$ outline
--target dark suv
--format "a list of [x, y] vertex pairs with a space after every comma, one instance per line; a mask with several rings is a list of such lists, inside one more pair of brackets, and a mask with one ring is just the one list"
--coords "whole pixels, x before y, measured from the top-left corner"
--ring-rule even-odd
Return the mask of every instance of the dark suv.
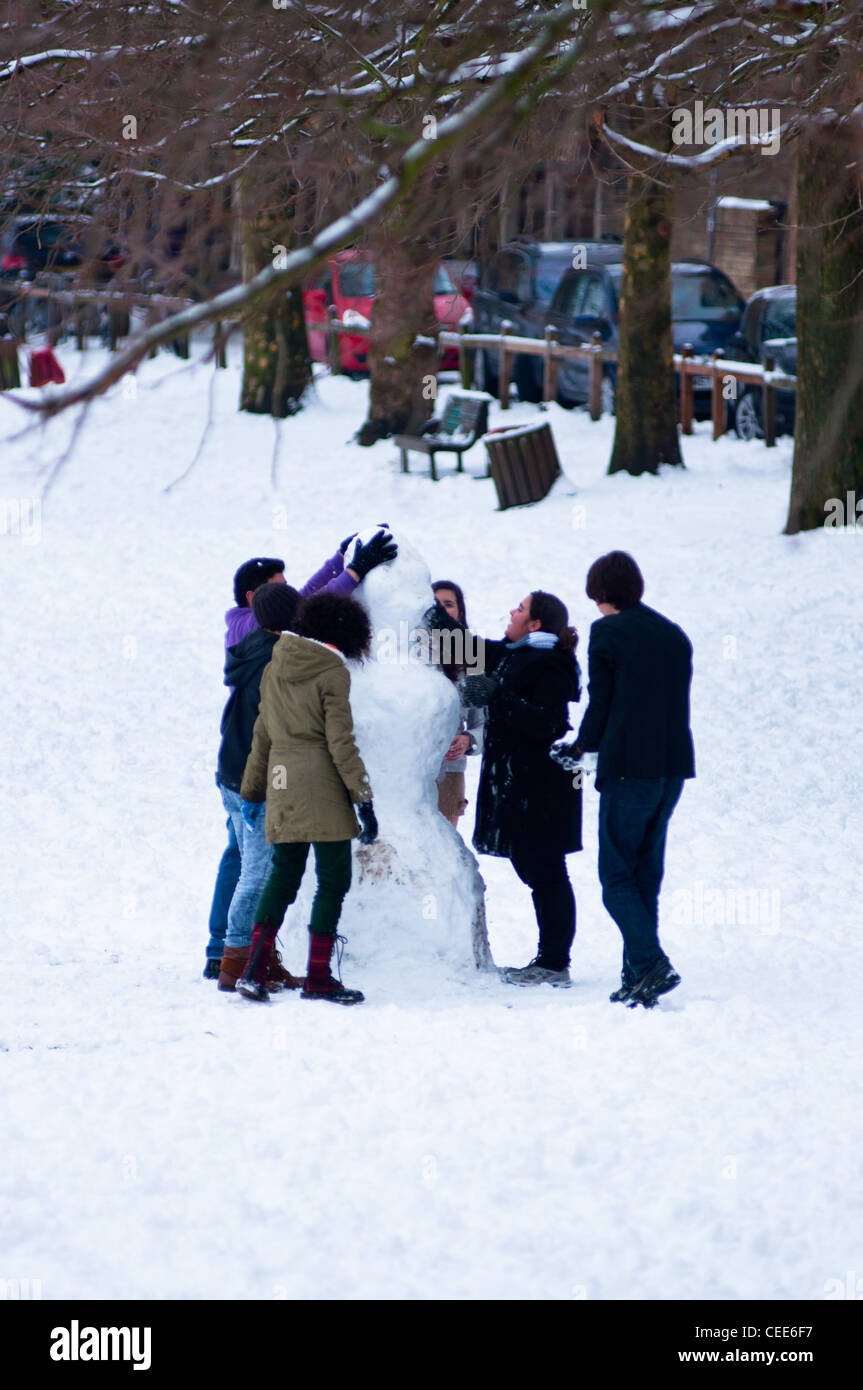
[[[776, 369], [790, 376], [797, 376], [796, 286], [780, 285], [757, 291], [748, 301], [739, 332], [731, 338], [727, 354], [738, 360], [764, 363], [765, 356], [773, 358]], [[729, 406], [729, 422], [742, 440], [750, 440], [763, 437], [761, 388], [756, 386], [741, 386], [736, 401]], [[796, 394], [794, 389], [780, 389], [776, 391], [777, 433], [793, 433], [795, 416]]]
[[[597, 331], [609, 348], [617, 349], [623, 248], [621, 242], [514, 243], [497, 254], [473, 300], [477, 332], [499, 331], [501, 319], [509, 318], [515, 335], [544, 338], [546, 324], [554, 326], [561, 344], [586, 346]], [[685, 260], [672, 263], [672, 326], [675, 351], [690, 343], [697, 355], [708, 355], [718, 348], [727, 353], [730, 341], [739, 329], [745, 303], [728, 277], [706, 262]], [[582, 404], [588, 401], [588, 362], [558, 362], [558, 401], [567, 408]], [[513, 377], [522, 400], [541, 401], [543, 362], [538, 356], [516, 357]], [[498, 390], [496, 354], [477, 353], [479, 373], [487, 390]], [[710, 417], [710, 378], [695, 377], [695, 417]], [[613, 412], [616, 364], [608, 363], [603, 381], [603, 411]], [[548, 298], [539, 298], [540, 267], [544, 273], [542, 283]], [[551, 279], [558, 273], [557, 285], [551, 290]]]
[[[489, 263], [473, 293], [474, 333], [498, 333], [504, 320], [510, 321], [515, 336], [543, 338], [550, 305], [563, 275], [573, 264], [574, 242], [538, 242], [525, 237], [516, 239], [500, 250]], [[521, 399], [537, 402], [542, 399], [541, 380], [533, 370], [534, 359], [523, 355], [515, 360], [513, 377]], [[477, 383], [494, 394], [499, 390], [497, 354], [492, 351], [479, 351], [477, 355]], [[586, 243], [591, 247], [604, 247], [606, 243]]]
[[[708, 355], [719, 348], [727, 354], [729, 345], [739, 328], [745, 303], [730, 280], [720, 270], [702, 261], [675, 261], [671, 268], [671, 305], [673, 348], [678, 352], [688, 343], [698, 355]], [[588, 253], [586, 268], [566, 272], [553, 299], [547, 319], [556, 329], [561, 344], [587, 346], [596, 331], [610, 349], [618, 348], [619, 305], [622, 268], [620, 246], [616, 257], [612, 258], [607, 247], [601, 259]], [[587, 361], [560, 361], [558, 368], [558, 400], [567, 408], [587, 402], [589, 370]], [[697, 419], [710, 418], [710, 378], [694, 377], [694, 413]], [[603, 409], [613, 411], [617, 364], [608, 363], [604, 373]], [[533, 359], [537, 379], [541, 381], [542, 360]]]

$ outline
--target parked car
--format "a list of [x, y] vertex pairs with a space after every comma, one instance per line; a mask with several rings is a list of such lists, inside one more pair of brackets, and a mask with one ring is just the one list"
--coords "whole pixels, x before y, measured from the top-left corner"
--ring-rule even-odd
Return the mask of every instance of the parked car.
[[[510, 322], [513, 335], [538, 338], [544, 337], [549, 307], [563, 275], [573, 266], [574, 242], [540, 242], [527, 237], [519, 237], [498, 251], [489, 263], [473, 296], [474, 332], [498, 333], [504, 320]], [[538, 401], [542, 399], [541, 378], [537, 377], [533, 357], [519, 356], [514, 363], [513, 378], [523, 400]], [[496, 395], [499, 388], [497, 354], [482, 349], [476, 355], [477, 385]], [[621, 248], [613, 243], [594, 242], [585, 244], [598, 255], [608, 249], [619, 258]]]
[[[705, 262], [690, 260], [671, 263], [671, 302], [672, 336], [675, 352], [689, 343], [697, 355], [707, 355], [718, 349], [727, 352], [729, 343], [739, 328], [745, 303], [725, 273]], [[556, 293], [548, 317], [562, 344], [587, 346], [597, 331], [607, 346], [616, 350], [619, 344], [619, 307], [622, 270], [622, 247], [613, 261], [607, 253], [601, 261], [588, 255], [586, 268], [567, 272]], [[558, 402], [569, 408], [588, 401], [589, 369], [588, 361], [560, 361], [558, 365]], [[711, 382], [709, 377], [694, 377], [694, 413], [697, 420], [711, 417]], [[603, 409], [613, 413], [616, 384], [616, 363], [607, 363], [603, 379]], [[542, 360], [533, 358], [537, 382], [541, 384]]]
[[[499, 331], [501, 318], [510, 317], [515, 335], [544, 338], [546, 325], [553, 325], [562, 344], [587, 346], [597, 331], [609, 348], [617, 349], [623, 244], [607, 241], [574, 243], [534, 244], [533, 256], [522, 243], [506, 248], [489, 267], [489, 280], [475, 296], [476, 331]], [[674, 348], [679, 351], [687, 343], [704, 356], [719, 348], [725, 351], [740, 325], [745, 303], [728, 277], [706, 262], [686, 260], [672, 263], [671, 311]], [[558, 401], [567, 408], [588, 402], [589, 369], [587, 361], [560, 361], [558, 365]], [[512, 375], [522, 399], [536, 402], [542, 399], [543, 360], [538, 356], [517, 357]], [[696, 418], [710, 417], [710, 378], [695, 377], [694, 403]], [[495, 354], [478, 352], [477, 359], [484, 358], [478, 373], [487, 390], [498, 390]], [[603, 410], [613, 412], [617, 366], [608, 363], [603, 376]], [[538, 291], [548, 288], [556, 267], [563, 266], [544, 305]], [[576, 246], [581, 252], [578, 269], [572, 266]], [[499, 303], [508, 304], [513, 297], [509, 313], [503, 313]], [[528, 279], [531, 258], [535, 280]], [[493, 295], [498, 301], [492, 311]], [[545, 272], [540, 282], [539, 267]]]
[[[339, 335], [341, 364], [343, 372], [364, 374], [368, 371], [369, 335], [375, 290], [375, 266], [370, 252], [344, 251], [332, 256], [323, 272], [319, 272], [302, 293], [311, 356], [313, 361], [327, 362], [326, 324], [329, 306], [334, 306], [341, 321], [358, 331]], [[470, 315], [470, 305], [456, 288], [442, 262], [436, 267], [433, 285], [435, 313], [440, 327], [456, 331], [463, 318]], [[458, 349], [448, 348], [441, 352], [440, 367], [445, 369], [458, 368]]]
[[470, 303], [480, 278], [479, 266], [475, 260], [469, 260], [448, 258], [444, 264], [458, 292]]
[[17, 277], [30, 280], [46, 271], [75, 271], [83, 267], [90, 278], [106, 281], [125, 260], [125, 254], [119, 246], [107, 240], [102, 232], [87, 217], [52, 218], [31, 214], [14, 217], [6, 224], [0, 237], [0, 273], [4, 278]]
[[[790, 376], [797, 376], [796, 286], [782, 285], [760, 290], [753, 294], [747, 304], [739, 331], [729, 342], [728, 355], [738, 360], [764, 363], [765, 356], [773, 358], [776, 369]], [[763, 437], [762, 404], [761, 388], [756, 386], [741, 386], [736, 401], [729, 403], [729, 424], [743, 441]], [[796, 391], [789, 388], [776, 390], [776, 433], [794, 433]]]

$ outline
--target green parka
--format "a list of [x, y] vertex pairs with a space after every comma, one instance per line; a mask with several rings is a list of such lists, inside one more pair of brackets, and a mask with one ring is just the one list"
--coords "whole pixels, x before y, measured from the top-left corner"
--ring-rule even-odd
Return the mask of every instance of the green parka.
[[344, 841], [356, 837], [360, 831], [351, 803], [370, 800], [372, 793], [367, 773], [355, 743], [349, 698], [351, 678], [342, 655], [323, 643], [285, 632], [276, 644], [262, 678], [260, 707], [242, 782], [241, 796], [252, 803], [266, 800], [266, 836], [269, 843]]

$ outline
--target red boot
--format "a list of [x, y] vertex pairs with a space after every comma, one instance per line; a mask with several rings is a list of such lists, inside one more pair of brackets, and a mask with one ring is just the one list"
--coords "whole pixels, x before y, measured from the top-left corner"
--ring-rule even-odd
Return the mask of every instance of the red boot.
[[253, 930], [248, 962], [245, 972], [236, 982], [236, 990], [248, 999], [264, 1002], [269, 999], [269, 992], [267, 988], [267, 974], [278, 928], [266, 923], [255, 923]]
[[324, 999], [343, 1004], [355, 1004], [364, 1001], [364, 995], [359, 991], [345, 988], [340, 979], [335, 979], [330, 970], [330, 960], [337, 940], [345, 940], [334, 935], [313, 933], [310, 928], [310, 950], [307, 974], [301, 997], [305, 999]]

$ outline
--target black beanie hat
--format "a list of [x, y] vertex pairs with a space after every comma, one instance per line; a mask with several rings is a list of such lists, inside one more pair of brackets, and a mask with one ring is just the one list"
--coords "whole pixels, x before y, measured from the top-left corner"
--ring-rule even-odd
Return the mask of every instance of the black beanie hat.
[[264, 583], [255, 590], [251, 605], [254, 616], [260, 627], [271, 631], [280, 632], [292, 627], [302, 598], [294, 587], [281, 583]]
[[284, 572], [284, 560], [273, 558], [253, 558], [241, 565], [234, 577], [234, 593], [236, 606], [247, 607], [246, 594], [248, 590], [255, 590], [262, 584], [266, 583], [275, 574]]

